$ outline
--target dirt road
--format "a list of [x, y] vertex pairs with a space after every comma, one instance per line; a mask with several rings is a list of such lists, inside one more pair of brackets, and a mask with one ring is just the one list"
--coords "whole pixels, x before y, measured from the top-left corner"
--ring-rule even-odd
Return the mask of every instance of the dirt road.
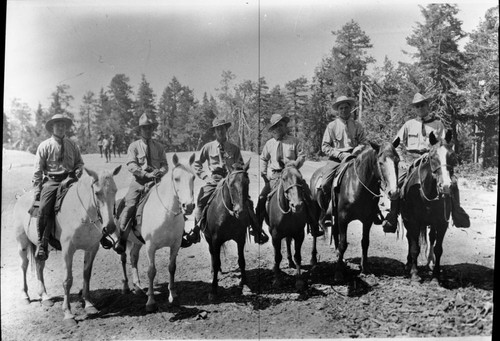
[[[440, 286], [431, 284], [427, 275], [420, 285], [411, 284], [404, 270], [408, 250], [405, 236], [385, 235], [380, 226], [372, 226], [369, 256], [372, 274], [359, 276], [361, 224], [354, 221], [348, 228], [349, 245], [345, 257], [353, 275], [344, 283], [333, 283], [333, 272], [336, 256], [326, 239], [320, 240], [318, 246], [320, 264], [314, 270], [309, 265], [312, 238], [308, 235], [304, 243], [302, 257], [309, 288], [301, 295], [295, 292], [293, 272], [283, 260], [284, 286], [278, 289], [272, 286], [273, 249], [270, 243], [260, 246], [252, 242], [247, 243], [245, 252], [250, 291], [240, 292], [235, 242], [228, 243], [222, 259], [223, 273], [220, 277], [220, 301], [215, 303], [208, 300], [211, 279], [208, 247], [205, 241], [180, 251], [176, 277], [180, 294], [180, 307], [169, 307], [167, 281], [168, 249], [163, 249], [157, 252], [157, 282], [155, 288], [159, 311], [148, 315], [145, 310], [146, 297], [122, 293], [120, 258], [115, 252], [101, 249], [95, 260], [90, 290], [93, 300], [100, 313], [94, 316], [85, 316], [78, 293], [82, 287], [83, 252], [77, 251], [74, 261], [72, 300], [72, 309], [77, 316], [78, 326], [66, 329], [62, 323], [63, 275], [61, 271], [62, 259], [60, 251], [51, 253], [45, 271], [47, 290], [56, 303], [49, 309], [41, 305], [37, 297], [37, 285], [34, 271], [29, 271], [30, 305], [21, 305], [22, 276], [14, 233], [10, 223], [15, 196], [30, 186], [32, 155], [4, 150], [2, 176], [1, 268], [1, 316], [2, 340], [66, 340], [166, 339], [327, 338], [421, 337], [465, 336], [476, 339], [490, 339], [493, 326], [493, 286], [497, 193], [469, 188], [461, 188], [463, 207], [471, 214], [472, 227], [468, 229], [449, 228], [445, 238], [442, 262], [443, 280]], [[124, 162], [124, 158], [113, 158], [110, 164], [96, 154], [84, 156], [85, 164], [92, 169], [113, 168]], [[251, 187], [250, 194], [255, 202], [258, 194], [257, 155], [246, 153], [245, 158], [252, 157], [250, 175]], [[141, 250], [139, 268], [143, 288], [147, 285], [145, 252]], [[301, 170], [306, 180], [321, 163], [307, 162]], [[119, 188], [125, 188], [130, 178], [125, 168], [116, 179]], [[180, 153], [181, 161], [185, 161], [191, 153]], [[195, 188], [196, 194], [201, 183], [198, 179]], [[187, 220], [188, 227], [192, 226], [192, 220]]]

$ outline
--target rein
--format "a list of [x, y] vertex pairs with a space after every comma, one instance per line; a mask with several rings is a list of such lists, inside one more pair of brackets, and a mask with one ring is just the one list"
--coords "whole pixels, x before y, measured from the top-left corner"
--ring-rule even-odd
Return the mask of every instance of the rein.
[[[430, 202], [439, 200], [441, 196], [437, 187], [436, 185], [437, 194], [435, 198], [429, 199], [425, 194], [423, 190], [421, 173], [421, 169], [422, 165], [424, 162], [421, 162], [418, 167], [418, 178], [420, 186], [419, 188], [421, 195], [426, 201]], [[430, 161], [427, 155], [427, 160], [429, 160], [429, 164], [430, 166]], [[440, 167], [438, 167], [435, 171], [438, 169], [442, 168]], [[434, 174], [434, 172], [431, 167], [431, 170]], [[447, 165], [443, 165], [441, 166], [445, 166]]]
[[[224, 179], [226, 188], [228, 189], [230, 202], [231, 206], [234, 206], [233, 203], [234, 200], [232, 198], [230, 188], [229, 190], [228, 180], [230, 176], [236, 174], [241, 173], [245, 173], [245, 171], [243, 170], [238, 170], [230, 173], [226, 179]], [[230, 209], [226, 204], [226, 200], [224, 196], [224, 192], [223, 188], [221, 188], [221, 192], [222, 200], [224, 206], [228, 212], [231, 216], [235, 216], [236, 214], [236, 212], [235, 211]]]
[[[167, 208], [165, 204], [164, 204], [158, 191], [159, 183], [155, 177], [154, 183], [155, 181], [155, 191], [158, 197], [159, 201], [165, 210], [172, 213], [176, 216], [183, 213], [181, 208], [180, 210], [180, 207], [178, 212], [173, 212], [171, 209]], [[176, 198], [178, 202], [179, 201], [179, 197], [177, 188], [175, 186], [173, 179], [173, 170], [178, 167], [180, 166], [178, 165], [173, 168], [171, 174], [171, 181], [174, 192], [174, 198]]]
[[[356, 163], [356, 159], [353, 163], [353, 166], [355, 174], [359, 182], [367, 191], [375, 197], [377, 197], [379, 198], [383, 196], [381, 193], [377, 194], [371, 191], [361, 180], [357, 171]], [[380, 168], [378, 164], [376, 161], [378, 173], [381, 174]]]
[[283, 209], [281, 204], [280, 201], [279, 189], [281, 188], [283, 192], [283, 197], [284, 195], [285, 199], [289, 201], [289, 200], [286, 196], [287, 191], [294, 187], [302, 187], [302, 185], [298, 183], [293, 184], [289, 186], [285, 189], [283, 185], [284, 181], [281, 178], [277, 193], [277, 203], [280, 210], [282, 214], [287, 214], [291, 212], [291, 207], [289, 206], [287, 211], [286, 211]]

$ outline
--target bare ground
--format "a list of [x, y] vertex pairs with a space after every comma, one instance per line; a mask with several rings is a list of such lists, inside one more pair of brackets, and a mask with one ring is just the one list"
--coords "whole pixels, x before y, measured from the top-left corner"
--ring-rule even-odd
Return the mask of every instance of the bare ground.
[[[284, 273], [284, 285], [278, 289], [272, 286], [273, 249], [270, 242], [260, 247], [252, 241], [247, 243], [245, 255], [250, 289], [242, 291], [238, 286], [240, 275], [238, 268], [235, 242], [229, 242], [224, 252], [220, 280], [219, 300], [213, 303], [208, 300], [211, 282], [210, 259], [206, 241], [180, 251], [176, 276], [180, 297], [178, 306], [168, 305], [168, 249], [157, 251], [157, 277], [155, 283], [156, 299], [159, 305], [158, 312], [147, 314], [145, 310], [146, 296], [122, 293], [120, 257], [114, 252], [101, 249], [96, 257], [91, 283], [91, 294], [99, 314], [86, 316], [78, 293], [82, 287], [83, 252], [77, 251], [74, 261], [73, 282], [71, 305], [79, 324], [69, 329], [62, 324], [63, 277], [61, 252], [52, 252], [46, 264], [45, 276], [47, 289], [55, 303], [53, 307], [43, 307], [38, 298], [35, 272], [30, 270], [28, 281], [31, 303], [23, 305], [21, 300], [22, 276], [14, 233], [10, 223], [15, 196], [30, 186], [32, 154], [4, 150], [2, 176], [1, 277], [1, 324], [2, 340], [64, 340], [168, 339], [327, 338], [463, 337], [478, 339], [490, 339], [493, 328], [493, 291], [497, 197], [496, 186], [490, 192], [465, 180], [461, 181], [462, 204], [471, 216], [472, 228], [460, 229], [450, 226], [444, 242], [441, 285], [431, 284], [428, 272], [422, 266], [423, 283], [412, 285], [405, 271], [407, 244], [405, 235], [385, 235], [379, 226], [373, 226], [369, 252], [371, 271], [369, 275], [360, 275], [361, 237], [361, 224], [354, 222], [349, 226], [348, 235], [349, 246], [345, 256], [350, 270], [347, 280], [341, 283], [333, 282], [333, 273], [337, 258], [326, 238], [318, 241], [319, 265], [313, 269], [309, 264], [312, 239], [308, 234], [302, 249], [304, 275], [309, 285], [304, 293], [297, 293], [292, 269], [288, 268], [284, 247], [281, 267]], [[84, 155], [85, 164], [91, 169], [112, 168], [124, 163], [124, 158], [114, 158], [108, 165], [97, 155]], [[258, 194], [257, 155], [246, 153], [244, 157], [252, 157], [250, 193], [255, 202]], [[143, 287], [147, 286], [145, 251], [141, 250], [139, 269]], [[321, 163], [307, 162], [301, 171], [307, 180]], [[117, 179], [118, 188], [125, 188], [130, 180], [127, 172], [122, 170]], [[201, 183], [197, 180], [195, 188], [196, 194]], [[189, 219], [186, 228], [191, 228], [193, 222]], [[188, 158], [188, 153], [181, 153], [181, 158]]]

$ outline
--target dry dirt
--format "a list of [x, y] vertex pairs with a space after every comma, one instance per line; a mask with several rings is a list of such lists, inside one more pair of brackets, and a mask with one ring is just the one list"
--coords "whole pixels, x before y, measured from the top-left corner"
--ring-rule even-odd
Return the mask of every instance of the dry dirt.
[[[1, 272], [1, 324], [2, 340], [55, 340], [178, 339], [238, 339], [339, 338], [464, 337], [468, 339], [491, 339], [493, 327], [493, 292], [497, 190], [489, 191], [469, 185], [467, 181], [461, 180], [462, 204], [471, 216], [472, 228], [460, 229], [450, 226], [444, 242], [441, 285], [431, 284], [427, 271], [422, 266], [423, 283], [412, 285], [405, 271], [407, 244], [405, 235], [385, 235], [380, 226], [372, 226], [369, 256], [372, 273], [364, 276], [359, 274], [361, 226], [357, 221], [350, 224], [348, 231], [349, 246], [345, 256], [351, 273], [345, 283], [333, 282], [333, 272], [336, 261], [335, 251], [325, 238], [318, 241], [319, 265], [313, 269], [309, 264], [312, 239], [308, 234], [302, 249], [304, 275], [309, 285], [305, 293], [299, 294], [295, 289], [293, 273], [285, 258], [281, 265], [284, 275], [284, 285], [278, 289], [272, 286], [273, 249], [270, 243], [260, 246], [252, 242], [247, 243], [245, 253], [250, 290], [242, 292], [238, 289], [239, 278], [235, 242], [228, 242], [223, 255], [219, 302], [208, 301], [211, 280], [209, 251], [205, 240], [179, 253], [176, 276], [180, 297], [180, 307], [168, 305], [168, 249], [157, 251], [157, 276], [155, 288], [159, 311], [147, 314], [145, 310], [146, 297], [122, 293], [120, 257], [114, 252], [102, 249], [98, 252], [92, 273], [91, 296], [100, 313], [86, 317], [79, 295], [82, 285], [83, 251], [77, 251], [74, 261], [71, 305], [79, 324], [69, 329], [62, 324], [63, 277], [61, 252], [52, 252], [45, 268], [46, 288], [56, 304], [50, 308], [42, 306], [37, 296], [35, 271], [28, 271], [28, 282], [31, 304], [21, 304], [22, 274], [11, 219], [15, 196], [30, 186], [33, 156], [26, 153], [4, 150], [2, 173]], [[124, 162], [124, 158], [113, 158], [110, 164], [95, 154], [83, 156], [86, 166], [94, 170], [111, 169]], [[250, 193], [255, 202], [258, 194], [257, 155], [246, 153], [245, 158], [252, 157], [250, 176], [251, 184]], [[143, 288], [147, 286], [146, 258], [143, 248], [138, 265]], [[307, 162], [302, 169], [304, 177], [308, 179], [321, 162]], [[115, 178], [119, 188], [126, 188], [130, 178], [125, 169]], [[191, 153], [180, 153], [181, 161], [185, 161]], [[186, 229], [191, 228], [193, 221], [188, 219]], [[195, 188], [196, 194], [201, 183], [197, 179]]]

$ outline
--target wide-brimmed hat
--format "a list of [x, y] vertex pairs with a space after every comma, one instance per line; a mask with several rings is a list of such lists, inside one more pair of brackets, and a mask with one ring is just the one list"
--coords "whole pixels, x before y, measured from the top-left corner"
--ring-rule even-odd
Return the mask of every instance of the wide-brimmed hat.
[[54, 114], [50, 120], [46, 122], [45, 126], [46, 130], [50, 132], [51, 133], [53, 132], [52, 129], [53, 124], [57, 122], [64, 122], [68, 128], [73, 124], [73, 121], [68, 117], [62, 114]]
[[336, 99], [337, 100], [333, 103], [332, 108], [335, 110], [337, 110], [338, 106], [343, 103], [347, 103], [352, 107], [353, 107], [355, 103], [355, 99], [345, 96], [341, 96]]
[[156, 121], [154, 117], [150, 117], [145, 113], [144, 113], [140, 116], [139, 120], [139, 124], [138, 127], [144, 126], [148, 126], [152, 125], [154, 130], [158, 126], [158, 122]]
[[228, 129], [230, 127], [232, 123], [228, 121], [223, 118], [215, 118], [212, 122], [212, 127], [209, 128], [211, 129], [215, 129], [216, 127], [223, 126], [227, 126]]
[[420, 103], [427, 102], [428, 102], [432, 99], [429, 97], [423, 96], [422, 94], [418, 93], [416, 93], [413, 98], [412, 103], [413, 106], [415, 106]]
[[274, 114], [271, 116], [270, 123], [270, 124], [268, 128], [268, 131], [272, 130], [272, 129], [275, 125], [281, 121], [283, 121], [287, 124], [290, 120], [290, 118], [286, 116], [283, 116], [279, 114]]

